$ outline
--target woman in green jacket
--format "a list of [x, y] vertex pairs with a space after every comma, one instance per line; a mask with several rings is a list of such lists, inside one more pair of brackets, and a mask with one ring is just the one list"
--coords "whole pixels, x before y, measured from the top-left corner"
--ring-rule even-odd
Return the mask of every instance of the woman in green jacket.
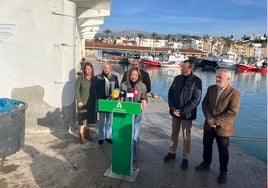
[[91, 124], [92, 124], [96, 123], [97, 117], [97, 115], [95, 109], [95, 97], [93, 88], [94, 80], [95, 80], [94, 75], [94, 70], [93, 65], [89, 62], [85, 62], [82, 70], [82, 74], [77, 78], [75, 86], [75, 95], [77, 100], [78, 114], [79, 136], [79, 142], [84, 145], [85, 141], [86, 140], [91, 141], [92, 139], [90, 135], [89, 126]]

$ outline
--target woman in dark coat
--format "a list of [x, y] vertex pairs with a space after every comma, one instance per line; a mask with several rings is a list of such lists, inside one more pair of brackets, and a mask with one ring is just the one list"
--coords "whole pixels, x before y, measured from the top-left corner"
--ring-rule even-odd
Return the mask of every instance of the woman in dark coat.
[[[113, 90], [119, 87], [118, 77], [114, 74], [112, 73], [112, 69], [111, 65], [107, 62], [104, 62], [102, 66], [101, 73], [96, 76], [96, 81], [94, 85], [94, 89], [96, 96], [97, 102], [97, 104], [99, 99], [110, 99]], [[104, 142], [104, 138], [108, 143], [112, 144], [112, 113], [110, 112], [99, 112], [99, 120], [98, 124], [99, 134], [99, 143], [101, 146]]]

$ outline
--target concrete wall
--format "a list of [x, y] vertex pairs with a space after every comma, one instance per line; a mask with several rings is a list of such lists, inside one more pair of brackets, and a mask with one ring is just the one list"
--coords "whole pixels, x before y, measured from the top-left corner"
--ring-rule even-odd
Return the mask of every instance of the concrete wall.
[[75, 100], [74, 96], [75, 72], [76, 64], [81, 60], [81, 42], [76, 23], [76, 4], [67, 0], [2, 0], [0, 8], [0, 72], [1, 84], [0, 97], [14, 98], [24, 101], [29, 105], [26, 111], [26, 131], [37, 130], [43, 129], [52, 131], [61, 125], [68, 127], [75, 123]]

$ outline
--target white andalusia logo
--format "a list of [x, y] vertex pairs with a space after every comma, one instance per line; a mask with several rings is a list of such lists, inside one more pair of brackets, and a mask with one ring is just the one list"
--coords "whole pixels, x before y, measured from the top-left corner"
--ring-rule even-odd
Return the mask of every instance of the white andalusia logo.
[[117, 102], [119, 103], [115, 106], [118, 108], [122, 108], [121, 102]]

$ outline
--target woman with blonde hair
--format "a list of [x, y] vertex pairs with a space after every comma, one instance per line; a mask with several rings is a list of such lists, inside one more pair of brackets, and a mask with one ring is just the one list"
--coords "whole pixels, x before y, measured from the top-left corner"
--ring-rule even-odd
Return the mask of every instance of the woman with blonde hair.
[[95, 96], [93, 88], [95, 78], [94, 77], [94, 69], [92, 63], [88, 62], [85, 62], [83, 66], [81, 75], [77, 78], [75, 85], [75, 94], [77, 102], [78, 112], [79, 137], [79, 143], [84, 144], [86, 140], [91, 141], [92, 139], [90, 135], [90, 131], [89, 128], [90, 124], [95, 124], [97, 119], [97, 114], [95, 110]]
[[[99, 99], [110, 99], [112, 92], [114, 89], [119, 87], [118, 77], [114, 74], [112, 73], [112, 69], [111, 65], [107, 62], [104, 62], [102, 66], [100, 74], [96, 76], [96, 83], [94, 86], [95, 93], [97, 101], [97, 104]], [[108, 112], [99, 112], [99, 120], [98, 124], [99, 134], [99, 145], [102, 145], [104, 142], [104, 138], [108, 143], [112, 144], [112, 113]]]

